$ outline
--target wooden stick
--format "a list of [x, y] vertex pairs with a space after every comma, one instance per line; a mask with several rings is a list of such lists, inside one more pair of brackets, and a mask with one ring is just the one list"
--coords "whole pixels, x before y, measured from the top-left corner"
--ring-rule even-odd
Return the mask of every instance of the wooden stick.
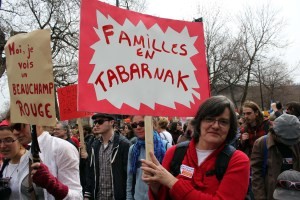
[[146, 156], [146, 160], [152, 161], [151, 160], [151, 159], [149, 155], [149, 152], [154, 152], [153, 137], [153, 124], [152, 117], [150, 116], [145, 116], [144, 120], [145, 122], [145, 144]]
[[86, 154], [86, 147], [84, 139], [84, 135], [83, 130], [82, 121], [79, 117], [77, 120], [79, 134], [80, 138], [79, 137], [80, 141], [80, 150], [81, 152], [85, 152]]

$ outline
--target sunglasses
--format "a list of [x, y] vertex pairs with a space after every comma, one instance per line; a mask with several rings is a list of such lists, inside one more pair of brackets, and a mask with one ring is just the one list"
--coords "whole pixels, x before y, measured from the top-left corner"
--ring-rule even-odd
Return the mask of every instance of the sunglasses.
[[298, 190], [300, 191], [300, 182], [294, 182], [286, 180], [278, 180], [277, 183], [277, 185], [283, 188], [287, 189]]
[[97, 125], [102, 125], [104, 122], [109, 121], [111, 120], [109, 119], [97, 119], [99, 120], [94, 120], [93, 123], [94, 125], [99, 124]]
[[146, 126], [145, 125], [144, 121], [138, 121], [140, 122], [135, 122], [131, 124], [132, 129], [133, 128], [137, 128], [137, 126], [142, 127]]
[[23, 124], [21, 123], [16, 123], [11, 125], [11, 130], [21, 131], [22, 127], [23, 129]]

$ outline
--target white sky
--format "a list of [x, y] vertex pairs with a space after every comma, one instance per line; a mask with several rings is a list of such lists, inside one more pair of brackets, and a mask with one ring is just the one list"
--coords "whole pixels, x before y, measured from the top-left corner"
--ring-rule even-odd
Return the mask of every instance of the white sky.
[[[214, 0], [216, 1], [208, 0], [147, 0], [147, 8], [145, 13], [156, 16], [166, 18], [191, 21], [194, 18], [201, 17], [197, 15], [198, 5], [204, 7], [207, 5], [211, 4], [215, 5], [217, 3], [221, 6], [223, 14], [237, 14], [242, 10], [243, 6], [247, 5], [256, 6], [258, 7], [269, 2], [274, 9], [279, 9], [281, 15], [288, 23], [285, 28], [284, 32], [286, 36], [286, 39], [291, 43], [287, 48], [283, 50], [283, 60], [287, 62], [291, 69], [293, 67], [300, 61], [299, 51], [300, 53], [300, 1], [298, 0]], [[293, 73], [293, 79], [295, 83], [300, 83], [300, 68]]]

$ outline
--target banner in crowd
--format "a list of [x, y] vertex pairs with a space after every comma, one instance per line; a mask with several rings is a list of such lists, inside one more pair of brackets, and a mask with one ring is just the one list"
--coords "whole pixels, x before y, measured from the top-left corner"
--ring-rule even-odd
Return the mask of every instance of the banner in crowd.
[[93, 115], [93, 113], [87, 112], [83, 112], [77, 111], [77, 84], [73, 84], [75, 85], [70, 85], [62, 88], [58, 88], [57, 90], [59, 105], [60, 116], [60, 120], [68, 120], [77, 118], [88, 117], [92, 115]]
[[209, 95], [209, 83], [208, 72], [206, 64], [203, 26], [203, 22], [190, 22], [159, 18], [126, 10], [95, 0], [83, 0], [81, 4], [80, 39], [79, 54], [78, 109], [84, 111], [134, 115], [138, 114], [156, 116], [194, 116], [199, 106]]
[[37, 30], [29, 33], [22, 33], [9, 38], [5, 46], [6, 63], [10, 96], [10, 103], [11, 121], [14, 123], [24, 123], [40, 125], [54, 125], [56, 121], [54, 94], [54, 90], [53, 71], [51, 51], [50, 40], [50, 30]]

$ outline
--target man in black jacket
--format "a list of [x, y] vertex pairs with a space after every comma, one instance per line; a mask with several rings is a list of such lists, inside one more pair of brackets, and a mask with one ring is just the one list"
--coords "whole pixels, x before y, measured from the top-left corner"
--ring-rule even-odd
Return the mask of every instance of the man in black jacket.
[[88, 151], [88, 159], [87, 182], [84, 195], [84, 199], [111, 200], [109, 199], [121, 200], [126, 199], [126, 191], [127, 169], [127, 165], [128, 151], [130, 146], [130, 142], [123, 136], [118, 132], [114, 130], [114, 124], [115, 120], [112, 115], [98, 113], [98, 114], [93, 115], [94, 126], [93, 130], [95, 135], [100, 135], [93, 143], [91, 147]]

